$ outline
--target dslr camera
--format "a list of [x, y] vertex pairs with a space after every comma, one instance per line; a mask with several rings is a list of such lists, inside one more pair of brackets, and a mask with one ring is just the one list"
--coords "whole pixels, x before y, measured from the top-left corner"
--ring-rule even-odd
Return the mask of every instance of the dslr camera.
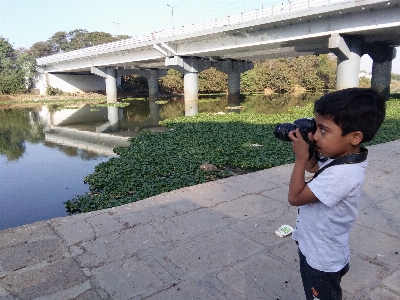
[[300, 118], [302, 119], [295, 120], [293, 124], [289, 123], [278, 124], [274, 130], [274, 136], [282, 141], [286, 141], [291, 142], [290, 138], [288, 136], [289, 132], [299, 128], [300, 133], [304, 140], [309, 144], [309, 148], [310, 158], [312, 157], [315, 151], [315, 146], [313, 142], [308, 139], [308, 133], [315, 133], [317, 128], [314, 118]]

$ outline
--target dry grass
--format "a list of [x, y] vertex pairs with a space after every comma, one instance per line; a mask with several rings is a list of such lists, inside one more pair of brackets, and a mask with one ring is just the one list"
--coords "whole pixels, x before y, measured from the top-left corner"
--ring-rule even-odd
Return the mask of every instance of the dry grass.
[[400, 93], [400, 81], [396, 80], [392, 80], [391, 82], [390, 89], [391, 93]]
[[301, 85], [296, 84], [291, 90], [291, 93], [297, 95], [299, 95], [305, 93], [307, 90], [303, 87], [299, 86]]
[[66, 93], [62, 95], [49, 96], [49, 95], [26, 94], [6, 95], [0, 95], [0, 102], [5, 102], [3, 101], [12, 102], [30, 101], [47, 100], [64, 100], [87, 99], [94, 99], [105, 98], [105, 95], [100, 93], [73, 93], [75, 94], [70, 93]]
[[274, 93], [274, 91], [273, 90], [269, 88], [265, 88], [264, 91], [264, 95], [268, 96]]

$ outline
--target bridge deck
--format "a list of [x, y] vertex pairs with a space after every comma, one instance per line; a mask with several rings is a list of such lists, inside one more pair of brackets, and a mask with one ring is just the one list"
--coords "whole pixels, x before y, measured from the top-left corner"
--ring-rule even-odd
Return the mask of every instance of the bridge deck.
[[[278, 48], [282, 49], [287, 48], [290, 55], [296, 55], [328, 53], [327, 44], [327, 38], [332, 32], [354, 34], [351, 30], [366, 29], [361, 33], [365, 36], [371, 35], [371, 41], [378, 40], [388, 45], [395, 46], [400, 46], [400, 23], [398, 17], [400, 0], [387, 1], [377, 0], [302, 0], [276, 6], [211, 21], [168, 30], [164, 30], [137, 37], [49, 56], [37, 59], [37, 64], [50, 72], [57, 72], [89, 70], [91, 66], [140, 67], [165, 67], [164, 60], [166, 56], [181, 55], [205, 57], [213, 57], [219, 59], [229, 58], [249, 60], [273, 58]], [[344, 29], [342, 25], [346, 23], [360, 23], [356, 29]], [[373, 23], [367, 24], [366, 19], [379, 18], [381, 24]], [[376, 14], [371, 16], [376, 11], [382, 11], [383, 15]], [[351, 14], [355, 20], [346, 20]], [[311, 39], [306, 42], [299, 40], [304, 38]], [[250, 51], [255, 52], [249, 55], [245, 53]], [[301, 43], [309, 46], [302, 48]], [[288, 31], [295, 33], [288, 35]], [[113, 52], [113, 56], [106, 55]], [[203, 48], [206, 43], [208, 48]], [[375, 38], [380, 35], [380, 39]]]

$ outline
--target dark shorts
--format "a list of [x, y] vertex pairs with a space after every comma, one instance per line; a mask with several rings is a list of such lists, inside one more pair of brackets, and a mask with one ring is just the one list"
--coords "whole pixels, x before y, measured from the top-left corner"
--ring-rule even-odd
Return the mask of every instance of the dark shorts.
[[311, 267], [306, 261], [306, 258], [299, 249], [300, 265], [300, 271], [307, 300], [338, 300], [342, 299], [342, 290], [340, 285], [342, 276], [343, 276], [348, 272], [349, 268], [349, 263], [341, 270], [337, 272], [325, 272], [317, 270]]

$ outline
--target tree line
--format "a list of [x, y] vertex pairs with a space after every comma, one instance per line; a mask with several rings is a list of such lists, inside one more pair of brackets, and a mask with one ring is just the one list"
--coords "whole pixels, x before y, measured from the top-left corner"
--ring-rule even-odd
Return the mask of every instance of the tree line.
[[[76, 29], [68, 32], [62, 31], [57, 32], [46, 41], [41, 41], [34, 44], [28, 49], [22, 48], [14, 49], [6, 38], [0, 36], [0, 94], [12, 94], [29, 92], [37, 75], [35, 60], [40, 57], [66, 52], [124, 39], [131, 38], [127, 36], [116, 36], [103, 32], [91, 32], [81, 29]], [[306, 90], [315, 91], [335, 88], [336, 74], [336, 56], [328, 55], [304, 56], [293, 58], [284, 58], [261, 61], [255, 61], [253, 69], [241, 74], [241, 92], [260, 92], [267, 91], [281, 93], [289, 92], [299, 87]], [[214, 67], [199, 73], [199, 92], [207, 93], [227, 92], [227, 74], [218, 71]], [[171, 69], [166, 76], [159, 79], [160, 91], [164, 93], [183, 93], [183, 74]], [[124, 93], [137, 94], [146, 93], [148, 89], [146, 79], [136, 75], [130, 75], [123, 78], [121, 89]]]
[[[304, 56], [292, 58], [284, 58], [261, 61], [254, 62], [254, 68], [241, 74], [241, 92], [264, 92], [287, 93], [299, 88], [309, 91], [318, 91], [326, 89], [335, 89], [336, 81], [336, 57], [328, 54], [327, 55], [311, 56]], [[228, 88], [227, 79], [228, 75], [213, 68], [211, 68], [199, 73], [199, 92], [204, 93], [209, 93], [226, 92]], [[161, 93], [172, 93], [179, 94], [183, 92], [183, 74], [170, 68], [167, 75], [159, 79]], [[147, 93], [147, 80], [137, 75], [132, 75], [124, 78], [122, 88], [123, 92], [130, 93], [134, 92]]]

